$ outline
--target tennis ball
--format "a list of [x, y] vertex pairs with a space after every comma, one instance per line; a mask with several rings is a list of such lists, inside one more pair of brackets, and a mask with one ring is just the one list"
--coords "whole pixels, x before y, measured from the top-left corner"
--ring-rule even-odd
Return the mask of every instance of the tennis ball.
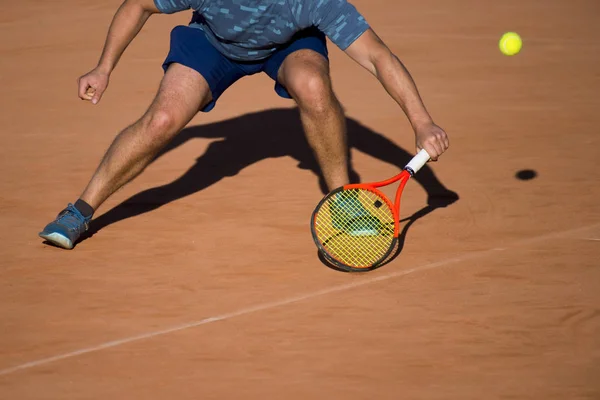
[[513, 32], [506, 32], [501, 38], [499, 42], [499, 48], [501, 52], [505, 55], [510, 56], [515, 55], [519, 53], [522, 47], [522, 42], [521, 38], [517, 33]]

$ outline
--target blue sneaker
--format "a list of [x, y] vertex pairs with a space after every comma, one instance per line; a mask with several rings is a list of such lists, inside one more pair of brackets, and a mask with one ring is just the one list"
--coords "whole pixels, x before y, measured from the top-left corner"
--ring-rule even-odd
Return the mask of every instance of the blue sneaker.
[[337, 229], [343, 231], [352, 236], [378, 236], [381, 225], [379, 219], [369, 213], [364, 207], [358, 198], [358, 192], [343, 192], [336, 195], [330, 204], [330, 209], [333, 226]]
[[88, 230], [91, 217], [85, 218], [70, 202], [67, 207], [59, 213], [55, 220], [47, 225], [39, 235], [42, 238], [57, 246], [67, 249], [72, 249], [75, 243], [82, 233]]

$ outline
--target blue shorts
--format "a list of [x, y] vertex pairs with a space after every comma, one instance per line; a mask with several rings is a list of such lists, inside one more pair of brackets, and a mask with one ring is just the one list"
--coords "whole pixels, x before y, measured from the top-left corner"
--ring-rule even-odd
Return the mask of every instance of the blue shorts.
[[171, 31], [170, 50], [162, 66], [165, 73], [170, 63], [178, 63], [193, 69], [199, 73], [206, 79], [212, 94], [212, 101], [204, 107], [201, 111], [207, 112], [214, 108], [216, 102], [226, 89], [239, 79], [248, 75], [264, 72], [275, 81], [275, 92], [283, 98], [291, 98], [290, 94], [277, 80], [278, 71], [286, 56], [297, 50], [308, 49], [316, 51], [327, 59], [328, 55], [325, 34], [315, 29], [308, 29], [300, 32], [285, 46], [279, 49], [266, 59], [254, 62], [240, 62], [229, 59], [223, 55], [210, 43], [201, 29], [184, 26], [177, 26]]

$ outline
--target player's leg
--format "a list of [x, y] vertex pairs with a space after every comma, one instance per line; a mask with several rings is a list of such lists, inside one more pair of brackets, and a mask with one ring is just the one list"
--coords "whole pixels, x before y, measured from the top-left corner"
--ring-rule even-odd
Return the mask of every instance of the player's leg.
[[265, 72], [276, 80], [276, 91], [280, 96], [293, 98], [298, 106], [303, 127], [309, 144], [313, 150], [329, 190], [349, 183], [348, 172], [348, 150], [346, 138], [346, 120], [341, 106], [332, 89], [329, 73], [329, 65], [325, 37], [322, 33], [313, 29], [309, 29], [299, 34], [290, 44], [273, 55], [265, 64]]
[[326, 183], [330, 190], [349, 183], [348, 172], [348, 150], [346, 134], [346, 120], [341, 106], [332, 89], [329, 73], [329, 65], [327, 59], [320, 54], [310, 49], [304, 49], [295, 52], [286, 57], [278, 73], [278, 81], [285, 87], [297, 104], [305, 134], [319, 164]]
[[157, 95], [147, 111], [140, 119], [117, 135], [104, 156], [98, 168], [80, 198], [95, 210], [113, 193], [141, 173], [163, 147], [191, 120], [201, 107], [211, 101], [211, 94], [206, 80], [191, 68], [178, 64], [171, 64], [168, 69], [162, 81]]
[[105, 154], [87, 186], [75, 206], [70, 205], [60, 213], [56, 220], [46, 226], [39, 236], [61, 247], [72, 248], [79, 235], [85, 231], [92, 214], [110, 195], [141, 173], [163, 147], [189, 122], [202, 106], [211, 100], [211, 94], [207, 82], [198, 72], [179, 64], [171, 64], [162, 80], [158, 93], [146, 113], [137, 121], [118, 134]]
[[114, 192], [141, 173], [157, 154], [191, 119], [199, 110], [208, 111], [212, 108], [220, 95], [231, 84], [245, 74], [211, 46], [201, 30], [181, 26], [174, 29], [171, 35], [171, 48], [164, 65], [165, 73], [157, 95], [147, 111], [140, 119], [117, 135], [78, 201], [61, 212], [56, 219], [45, 227], [40, 236], [61, 247], [72, 248], [80, 235], [88, 229], [88, 225], [94, 211]]
[[[321, 32], [309, 29], [299, 35], [291, 44], [274, 55], [266, 64], [265, 72], [277, 81], [275, 89], [280, 96], [293, 98], [298, 106], [303, 127], [310, 146], [313, 150], [327, 186], [331, 190], [349, 183], [349, 168], [348, 162], [349, 154], [347, 141], [346, 120], [341, 106], [333, 91], [329, 71], [329, 65], [325, 37]], [[362, 206], [357, 193], [350, 192], [337, 197], [330, 205], [330, 210], [333, 226], [351, 235], [360, 236], [376, 235], [378, 231], [377, 220]], [[351, 225], [347, 227], [344, 221], [351, 221]], [[272, 72], [277, 66], [277, 74]]]

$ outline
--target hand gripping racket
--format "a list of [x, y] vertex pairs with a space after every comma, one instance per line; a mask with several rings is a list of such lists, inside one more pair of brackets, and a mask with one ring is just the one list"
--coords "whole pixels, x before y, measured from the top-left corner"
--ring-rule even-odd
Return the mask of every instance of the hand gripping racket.
[[[349, 184], [334, 190], [325, 196], [317, 206], [312, 215], [311, 228], [313, 238], [319, 250], [328, 261], [336, 267], [346, 271], [369, 271], [383, 264], [394, 256], [394, 249], [398, 246], [400, 201], [403, 190], [408, 180], [424, 166], [431, 157], [423, 148], [405, 167], [401, 173], [387, 180], [373, 183]], [[390, 185], [399, 182], [394, 204], [378, 188]]]

